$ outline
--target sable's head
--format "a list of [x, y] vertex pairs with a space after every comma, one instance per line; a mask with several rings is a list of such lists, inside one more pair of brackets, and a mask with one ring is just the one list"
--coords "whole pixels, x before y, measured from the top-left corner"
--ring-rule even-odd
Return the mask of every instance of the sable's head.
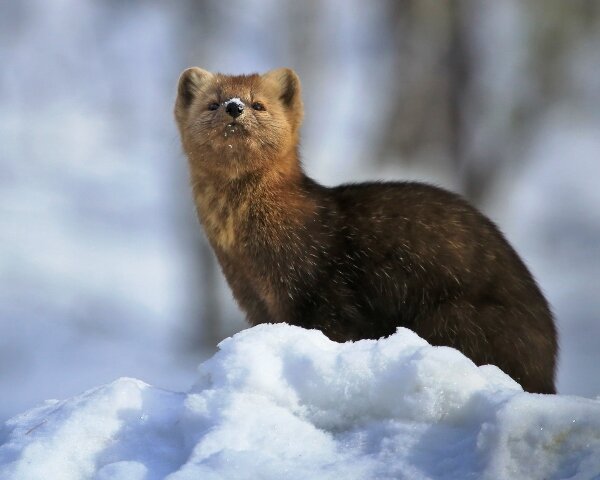
[[298, 141], [298, 131], [302, 120], [303, 110], [300, 92], [300, 82], [295, 72], [286, 68], [276, 69], [263, 74], [232, 76], [212, 73], [194, 66], [184, 71], [180, 77], [175, 108], [175, 115], [184, 148], [193, 169], [241, 173], [272, 166], [276, 161], [295, 149]]

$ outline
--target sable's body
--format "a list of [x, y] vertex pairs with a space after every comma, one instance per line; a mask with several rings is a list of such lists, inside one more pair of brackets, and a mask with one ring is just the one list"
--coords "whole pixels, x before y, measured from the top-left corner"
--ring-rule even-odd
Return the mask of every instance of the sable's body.
[[[456, 347], [478, 364], [494, 363], [522, 384], [527, 391], [554, 393], [556, 333], [549, 307], [531, 275], [495, 226], [460, 197], [440, 189], [419, 183], [371, 183], [325, 188], [303, 174], [297, 156], [297, 131], [301, 116], [298, 79], [288, 70], [279, 70], [264, 76], [236, 77], [215, 76], [203, 70], [182, 76], [176, 113], [188, 157], [199, 217], [236, 298], [251, 323], [283, 322], [320, 330], [336, 341], [376, 338], [392, 334], [399, 325], [410, 328], [433, 344]], [[205, 106], [213, 91], [219, 99], [248, 95], [248, 101], [259, 92], [262, 101], [269, 101], [270, 117], [248, 114], [245, 124], [194, 111], [194, 99], [203, 98], [196, 105]], [[292, 124], [286, 131], [279, 124]]]

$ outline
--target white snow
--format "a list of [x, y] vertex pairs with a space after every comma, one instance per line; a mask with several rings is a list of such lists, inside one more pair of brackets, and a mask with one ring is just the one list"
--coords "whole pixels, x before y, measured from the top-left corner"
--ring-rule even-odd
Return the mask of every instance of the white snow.
[[234, 97], [224, 102], [224, 106], [228, 106], [230, 103], [234, 103], [243, 109], [245, 105], [241, 99], [237, 97]]
[[480, 479], [591, 479], [600, 477], [600, 401], [574, 397], [525, 394], [515, 382], [494, 366], [477, 367], [455, 349], [431, 346], [406, 328], [387, 339], [340, 344], [328, 340], [322, 333], [281, 324], [257, 326], [220, 343], [220, 351], [200, 367], [198, 383], [186, 394], [169, 392], [126, 377], [64, 401], [52, 401], [9, 420], [0, 432], [0, 476], [1, 480], [70, 479], [184, 480], [249, 479]]

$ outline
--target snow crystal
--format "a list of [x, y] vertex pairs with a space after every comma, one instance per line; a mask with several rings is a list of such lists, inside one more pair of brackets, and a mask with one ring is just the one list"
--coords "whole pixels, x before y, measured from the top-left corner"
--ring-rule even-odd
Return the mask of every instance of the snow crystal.
[[236, 104], [243, 109], [245, 105], [241, 99], [237, 97], [234, 97], [224, 102], [224, 105], [227, 106], [231, 103], [235, 103]]
[[494, 366], [478, 367], [455, 349], [431, 346], [408, 329], [401, 329], [389, 338], [337, 344], [320, 333], [282, 324], [256, 326], [220, 343], [220, 351], [200, 367], [198, 381], [188, 393], [171, 393], [132, 379], [122, 379], [61, 402], [53, 401], [8, 420], [0, 434], [0, 476], [3, 480], [60, 478], [65, 479], [234, 479], [455, 479], [460, 478], [527, 479], [594, 478], [600, 474], [600, 402], [576, 397], [525, 394], [518, 384]]

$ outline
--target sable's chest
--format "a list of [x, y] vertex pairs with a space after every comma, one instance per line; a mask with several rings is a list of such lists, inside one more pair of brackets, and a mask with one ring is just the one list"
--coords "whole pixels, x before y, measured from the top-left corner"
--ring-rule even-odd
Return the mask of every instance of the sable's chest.
[[228, 192], [210, 185], [195, 192], [195, 201], [200, 220], [209, 239], [214, 246], [229, 254], [246, 255], [260, 247], [279, 241], [280, 234], [285, 228], [286, 221], [279, 205], [275, 205], [257, 194]]
[[207, 236], [213, 245], [225, 251], [231, 250], [236, 242], [236, 221], [238, 216], [235, 211], [222, 195], [219, 195], [211, 186], [195, 193], [195, 201], [199, 218], [202, 225]]

